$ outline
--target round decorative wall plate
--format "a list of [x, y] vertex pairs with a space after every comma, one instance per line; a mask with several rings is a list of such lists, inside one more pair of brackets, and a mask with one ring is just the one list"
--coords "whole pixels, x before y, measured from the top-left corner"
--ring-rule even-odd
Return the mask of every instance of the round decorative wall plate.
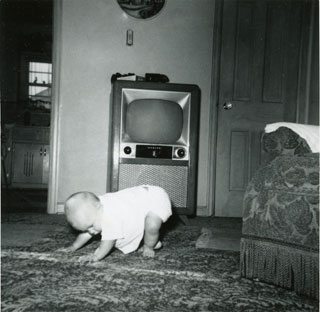
[[165, 3], [165, 0], [117, 0], [118, 3], [124, 12], [130, 16], [137, 19], [148, 19], [153, 17], [157, 15], [162, 9]]

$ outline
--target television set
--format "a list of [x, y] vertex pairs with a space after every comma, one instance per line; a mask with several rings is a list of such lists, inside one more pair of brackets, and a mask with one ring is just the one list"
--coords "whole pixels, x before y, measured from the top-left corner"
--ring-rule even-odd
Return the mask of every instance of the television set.
[[197, 85], [133, 81], [118, 80], [113, 83], [111, 100], [112, 120], [111, 142], [112, 150], [110, 159], [111, 165], [110, 190], [114, 191], [128, 187], [145, 184], [157, 185], [166, 189], [172, 201], [175, 211], [186, 214], [193, 214], [195, 207], [195, 196], [198, 138], [198, 133], [200, 98], [200, 89]]

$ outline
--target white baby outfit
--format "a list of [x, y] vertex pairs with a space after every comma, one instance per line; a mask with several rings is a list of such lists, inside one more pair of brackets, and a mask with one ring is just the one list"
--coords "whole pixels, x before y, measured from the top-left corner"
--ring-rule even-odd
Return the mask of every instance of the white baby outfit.
[[159, 216], [165, 223], [172, 214], [170, 199], [166, 192], [161, 187], [144, 185], [126, 189], [112, 193], [108, 193], [99, 197], [103, 207], [103, 216], [101, 222], [101, 226], [102, 230], [101, 235], [101, 240], [116, 240], [115, 247], [117, 248], [126, 254], [135, 251], [139, 246], [144, 234], [144, 228], [145, 218], [148, 212], [151, 211]]

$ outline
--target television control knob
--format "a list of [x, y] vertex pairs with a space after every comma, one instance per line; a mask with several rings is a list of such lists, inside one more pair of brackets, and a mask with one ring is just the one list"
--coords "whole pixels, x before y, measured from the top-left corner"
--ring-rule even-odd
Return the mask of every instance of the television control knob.
[[132, 150], [131, 147], [127, 146], [125, 147], [124, 148], [124, 153], [127, 155], [131, 154]]
[[176, 155], [178, 158], [182, 158], [185, 157], [186, 153], [185, 149], [181, 148], [180, 148], [176, 150]]

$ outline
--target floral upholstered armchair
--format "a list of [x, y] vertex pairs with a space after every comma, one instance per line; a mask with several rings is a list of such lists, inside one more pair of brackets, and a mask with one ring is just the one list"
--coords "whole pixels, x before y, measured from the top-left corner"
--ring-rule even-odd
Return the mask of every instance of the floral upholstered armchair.
[[[240, 251], [241, 257], [241, 273], [243, 277], [255, 279], [290, 289], [302, 294], [315, 298], [319, 298], [319, 153], [314, 153], [308, 142], [289, 127], [280, 126], [274, 131], [263, 134], [262, 142], [266, 163], [254, 175], [247, 188], [244, 198], [242, 235]], [[319, 133], [316, 126], [316, 132], [317, 137]]]

